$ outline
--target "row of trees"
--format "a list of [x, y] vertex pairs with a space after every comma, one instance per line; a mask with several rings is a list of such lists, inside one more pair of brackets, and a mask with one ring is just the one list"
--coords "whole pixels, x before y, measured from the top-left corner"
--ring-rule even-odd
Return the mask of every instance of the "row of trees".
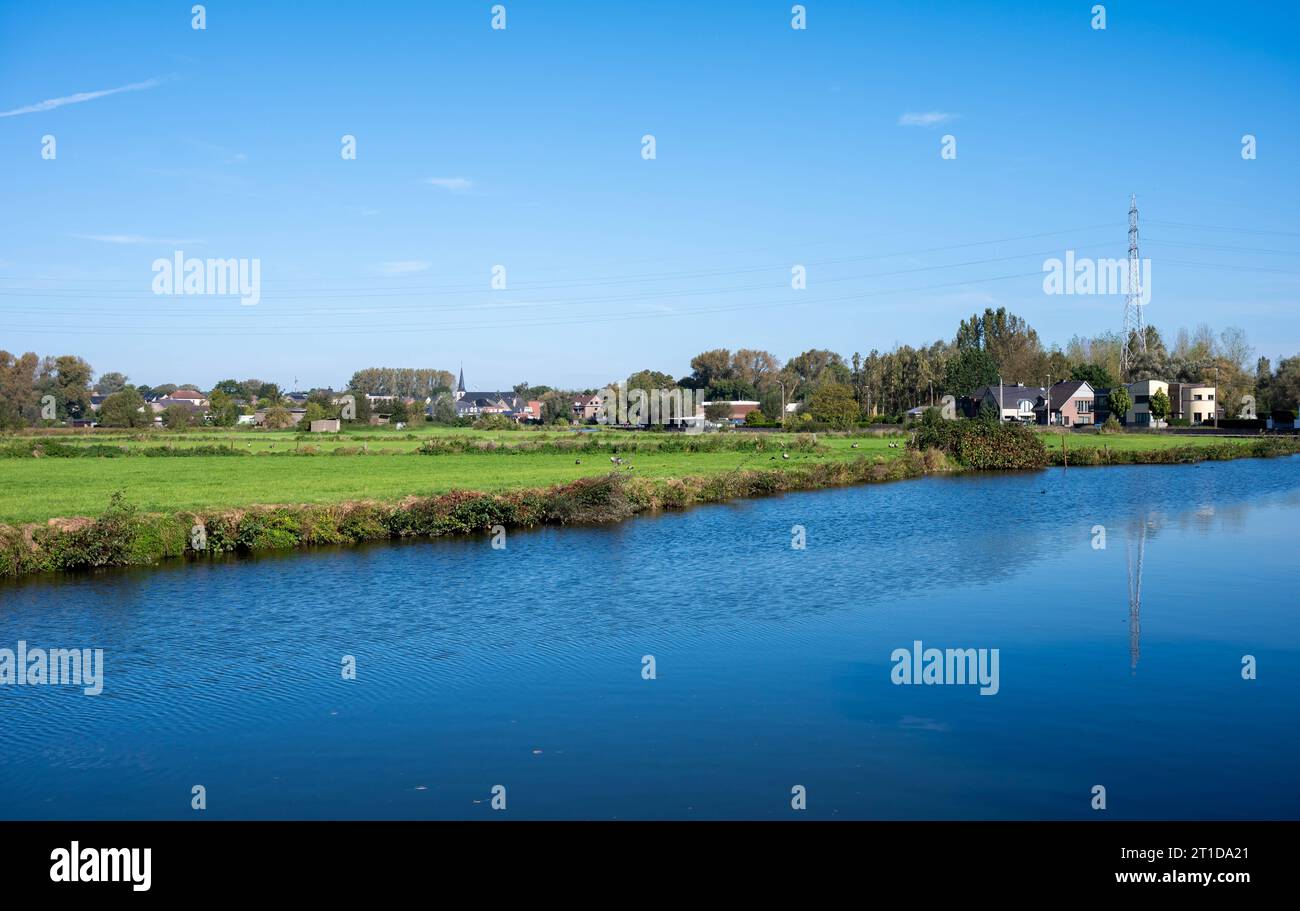
[[[1233, 326], [1218, 333], [1205, 324], [1177, 331], [1170, 345], [1155, 327], [1148, 326], [1142, 339], [1110, 333], [1089, 337], [1074, 336], [1064, 347], [1045, 347], [1028, 322], [1002, 308], [989, 308], [960, 322], [951, 341], [941, 339], [921, 348], [902, 344], [889, 351], [854, 352], [848, 359], [829, 349], [810, 349], [784, 362], [771, 352], [752, 348], [707, 350], [690, 359], [690, 373], [679, 377], [653, 369], [639, 370], [626, 380], [631, 389], [659, 390], [682, 386], [712, 400], [756, 400], [768, 420], [783, 420], [787, 403], [802, 403], [804, 413], [831, 424], [896, 415], [916, 406], [936, 404], [946, 393], [958, 397], [995, 383], [1038, 385], [1067, 378], [1084, 380], [1101, 389], [1151, 377], [1172, 382], [1214, 382], [1226, 414], [1237, 415], [1245, 396], [1254, 395], [1259, 413], [1300, 406], [1300, 355], [1281, 360], [1275, 369], [1266, 357], [1256, 359], [1243, 331]], [[77, 356], [40, 357], [31, 352], [18, 356], [0, 350], [0, 428], [90, 417], [92, 367]], [[453, 390], [456, 378], [450, 371], [431, 368], [367, 368], [354, 373], [347, 387], [356, 400], [356, 421], [365, 422], [371, 417], [365, 394], [394, 396], [394, 405], [385, 407], [396, 421], [418, 419], [429, 400], [434, 421], [456, 423]], [[227, 379], [204, 393], [212, 401], [208, 421], [221, 425], [235, 424], [241, 411], [286, 409], [279, 386], [257, 379]], [[197, 385], [132, 386], [125, 375], [111, 371], [98, 377], [96, 391], [108, 396], [98, 415], [99, 422], [123, 427], [152, 422], [152, 414], [140, 413], [144, 400]], [[514, 386], [514, 393], [541, 402], [543, 421], [569, 420], [575, 395], [597, 389], [569, 390], [523, 383]], [[308, 396], [308, 418], [340, 416], [333, 391], [316, 389]], [[182, 408], [163, 416], [170, 425], [192, 421], [194, 413]], [[1120, 370], [1126, 344], [1130, 354], [1130, 369]], [[414, 398], [418, 405], [408, 408], [402, 399]]]
[[[1240, 411], [1245, 396], [1254, 394], [1259, 412], [1272, 408], [1295, 409], [1300, 403], [1300, 356], [1282, 361], [1275, 372], [1264, 357], [1251, 365], [1252, 350], [1243, 331], [1233, 326], [1217, 333], [1206, 324], [1179, 330], [1170, 346], [1155, 327], [1146, 327], [1143, 338], [1124, 339], [1117, 333], [1073, 337], [1064, 347], [1045, 347], [1028, 322], [1002, 308], [990, 308], [961, 321], [952, 340], [938, 340], [925, 347], [899, 346], [890, 351], [855, 352], [849, 359], [825, 349], [810, 349], [784, 363], [769, 351], [712, 349], [691, 359], [691, 374], [674, 380], [668, 373], [642, 369], [628, 378], [629, 388], [660, 389], [676, 386], [704, 391], [707, 398], [757, 400], [768, 419], [781, 419], [783, 403], [800, 402], [816, 420], [844, 421], [850, 398], [857, 410], [856, 420], [898, 415], [915, 406], [936, 404], [945, 394], [961, 397], [983, 386], [1001, 382], [1036, 386], [1067, 379], [1086, 380], [1096, 388], [1108, 388], [1148, 378], [1175, 382], [1215, 382], [1220, 388], [1219, 400], [1232, 416]], [[1130, 352], [1130, 369], [1121, 370], [1125, 345]], [[819, 394], [827, 386], [838, 387]]]
[[0, 428], [17, 427], [34, 424], [42, 420], [64, 420], [80, 418], [90, 413], [90, 383], [93, 373], [91, 366], [79, 357], [68, 355], [53, 357], [41, 357], [31, 352], [18, 356], [0, 349]]

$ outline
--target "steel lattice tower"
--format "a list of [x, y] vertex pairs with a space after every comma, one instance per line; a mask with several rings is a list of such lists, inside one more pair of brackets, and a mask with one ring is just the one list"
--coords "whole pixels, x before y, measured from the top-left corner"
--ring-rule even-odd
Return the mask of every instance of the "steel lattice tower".
[[[1129, 242], [1128, 287], [1124, 310], [1121, 358], [1121, 371], [1127, 375], [1134, 353], [1145, 353], [1146, 349], [1141, 300], [1141, 274], [1138, 241], [1138, 212], [1135, 193], [1131, 198], [1129, 214]], [[1134, 338], [1136, 333], [1136, 352], [1130, 351], [1130, 340]]]

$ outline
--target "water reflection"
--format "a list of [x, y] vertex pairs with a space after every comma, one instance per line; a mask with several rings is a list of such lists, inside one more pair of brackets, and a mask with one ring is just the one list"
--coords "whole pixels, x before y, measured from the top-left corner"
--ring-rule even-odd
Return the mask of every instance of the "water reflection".
[[1128, 523], [1125, 546], [1128, 575], [1129, 615], [1129, 644], [1131, 673], [1135, 674], [1140, 655], [1142, 578], [1147, 537], [1149, 531], [1154, 531], [1154, 515], [1147, 513]]
[[[1130, 795], [1122, 812], [1140, 816], [1300, 814], [1300, 799], [1276, 797], [1293, 779], [1300, 734], [1275, 722], [1297, 714], [1300, 641], [1292, 595], [1300, 583], [1293, 545], [1300, 530], [1300, 460], [1215, 465], [1056, 470], [1035, 474], [932, 479], [748, 501], [607, 526], [512, 532], [505, 552], [478, 538], [415, 542], [0, 585], [0, 643], [103, 646], [109, 664], [103, 696], [91, 698], [44, 686], [0, 693], [0, 816], [181, 816], [194, 779], [222, 790], [222, 812], [235, 817], [466, 818], [486, 780], [517, 781], [534, 817], [770, 817], [765, 796], [794, 774], [827, 796], [809, 813], [858, 817], [1069, 817], [1067, 795], [1102, 772]], [[951, 688], [892, 687], [887, 659], [894, 646], [914, 641], [1002, 648], [1004, 688], [992, 699]], [[1212, 667], [1275, 648], [1269, 687], [1224, 687]], [[1184, 796], [1227, 767], [1240, 784], [1193, 805]], [[1241, 579], [1206, 567], [1258, 565], [1264, 584], [1241, 600]], [[339, 680], [339, 655], [357, 655], [358, 681]], [[650, 684], [640, 676], [642, 655], [655, 654], [660, 678]], [[1090, 529], [1113, 529], [1110, 550], [1093, 550]], [[807, 550], [790, 548], [792, 524], [807, 526]]]

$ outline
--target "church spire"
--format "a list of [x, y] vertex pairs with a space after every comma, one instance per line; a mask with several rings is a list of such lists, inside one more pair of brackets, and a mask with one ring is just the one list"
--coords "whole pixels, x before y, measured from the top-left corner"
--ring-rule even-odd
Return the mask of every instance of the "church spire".
[[458, 386], [456, 392], [463, 393], [466, 391], [463, 372], [463, 363], [460, 368]]

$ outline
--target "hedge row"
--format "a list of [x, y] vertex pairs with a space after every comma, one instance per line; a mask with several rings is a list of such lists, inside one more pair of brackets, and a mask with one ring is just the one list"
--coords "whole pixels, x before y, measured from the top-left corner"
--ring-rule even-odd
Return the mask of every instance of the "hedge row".
[[0, 458], [111, 458], [140, 456], [151, 457], [232, 456], [249, 455], [246, 451], [225, 446], [205, 445], [186, 447], [163, 446], [145, 447], [130, 447], [99, 443], [84, 445], [69, 444], [54, 440], [43, 440], [35, 443], [16, 442], [0, 446]]
[[1275, 437], [1254, 440], [1244, 443], [1223, 442], [1200, 445], [1186, 445], [1152, 450], [1113, 450], [1108, 447], [1079, 447], [1064, 453], [1054, 447], [1050, 453], [1050, 463], [1057, 465], [1067, 464], [1081, 466], [1095, 466], [1137, 464], [1173, 464], [1228, 460], [1244, 458], [1269, 458], [1300, 453], [1300, 441]]
[[1006, 470], [1043, 468], [1048, 464], [1048, 453], [1038, 433], [1024, 425], [962, 420], [922, 424], [908, 445], [910, 449], [924, 450], [933, 448], [943, 451], [964, 467], [980, 470]]
[[942, 454], [907, 452], [902, 458], [804, 464], [781, 469], [752, 469], [705, 477], [656, 479], [617, 474], [578, 480], [569, 484], [494, 494], [460, 490], [433, 497], [413, 497], [394, 503], [356, 502], [331, 505], [270, 506], [202, 513], [140, 514], [117, 493], [104, 513], [96, 519], [51, 520], [47, 525], [0, 526], [0, 577], [111, 566], [148, 565], [169, 557], [205, 558], [215, 555], [414, 537], [431, 537], [489, 531], [494, 525], [512, 527], [618, 521], [640, 513], [782, 492], [905, 479], [949, 467]]
[[[799, 434], [793, 440], [777, 441], [762, 435], [719, 434], [701, 435], [681, 435], [665, 438], [626, 439], [584, 434], [574, 438], [504, 443], [479, 437], [459, 436], [436, 437], [424, 441], [415, 452], [428, 455], [495, 452], [568, 454], [599, 453], [673, 453], [793, 451], [817, 452], [821, 450], [812, 434]], [[170, 445], [134, 447], [102, 443], [72, 444], [49, 439], [36, 442], [18, 442], [0, 445], [0, 459], [161, 457], [319, 455], [323, 449], [318, 445], [306, 444], [276, 452], [260, 451], [252, 454], [248, 448], [217, 445], [177, 446]], [[411, 452], [380, 448], [369, 450], [360, 446], [339, 446], [329, 451], [336, 455], [397, 455]], [[341, 439], [333, 435], [327, 438], [301, 437], [317, 444]]]
[[793, 440], [775, 440], [764, 434], [679, 434], [670, 436], [635, 439], [605, 437], [600, 434], [584, 434], [566, 439], [506, 442], [467, 436], [434, 437], [424, 441], [417, 451], [429, 455], [483, 452], [539, 453], [694, 453], [717, 452], [761, 452], [785, 450], [808, 452], [820, 451], [813, 434], [797, 434]]

